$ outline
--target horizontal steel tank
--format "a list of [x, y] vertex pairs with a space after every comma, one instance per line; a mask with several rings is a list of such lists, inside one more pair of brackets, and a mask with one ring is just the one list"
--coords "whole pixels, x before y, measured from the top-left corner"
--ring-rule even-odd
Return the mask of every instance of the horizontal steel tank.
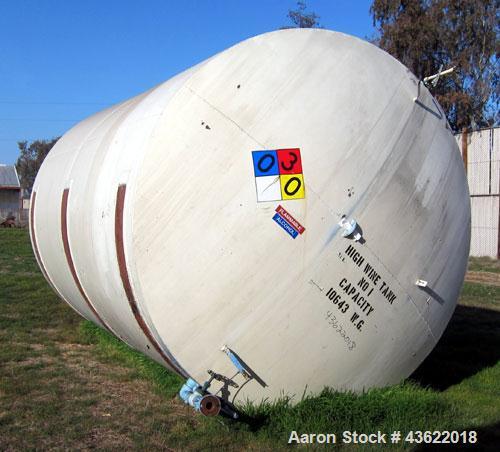
[[[214, 380], [212, 387], [236, 402], [278, 398], [320, 392], [325, 386], [353, 391], [396, 383], [411, 374], [438, 342], [454, 310], [466, 270], [470, 238], [469, 196], [462, 160], [442, 109], [424, 86], [401, 63], [373, 45], [348, 35], [324, 30], [289, 29], [263, 34], [235, 45], [145, 93], [89, 117], [67, 132], [47, 156], [35, 181], [31, 200], [30, 229], [33, 247], [42, 272], [57, 294], [82, 315], [176, 373], [200, 383], [208, 378], [207, 370], [233, 379], [239, 388]], [[246, 372], [239, 372], [235, 363], [243, 363]]]

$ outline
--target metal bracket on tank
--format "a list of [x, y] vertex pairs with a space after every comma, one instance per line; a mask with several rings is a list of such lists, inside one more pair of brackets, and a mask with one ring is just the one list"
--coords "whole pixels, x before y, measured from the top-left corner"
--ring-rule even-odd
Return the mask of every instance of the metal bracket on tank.
[[230, 378], [227, 377], [223, 375], [217, 373], [211, 370], [208, 370], [208, 374], [209, 374], [211, 378], [202, 386], [206, 390], [213, 380], [216, 380], [225, 384], [225, 385], [237, 388], [240, 386]]
[[343, 230], [342, 236], [346, 238], [351, 238], [355, 241], [358, 241], [363, 237], [360, 231], [357, 223], [355, 219], [348, 220], [344, 214], [338, 224]]
[[225, 344], [221, 349], [221, 351], [225, 353], [230, 359], [238, 371], [239, 375], [240, 374], [247, 380], [251, 379], [251, 373], [232, 351], [233, 350], [229, 349]]
[[[268, 386], [259, 376], [246, 365], [239, 356], [225, 345], [220, 350], [227, 355], [237, 370], [236, 374], [231, 378], [225, 376], [210, 370], [207, 371], [210, 377], [202, 386], [195, 379], [189, 378], [182, 387], [179, 393], [181, 399], [196, 410], [206, 416], [215, 416], [220, 414], [233, 419], [238, 419], [240, 416], [234, 406], [229, 400], [229, 387], [233, 387], [239, 391], [247, 383], [252, 380], [256, 381], [263, 387]], [[221, 382], [222, 386], [215, 394], [221, 393], [221, 396], [209, 393], [208, 389], [214, 380]], [[240, 387], [233, 379], [238, 375], [242, 375], [245, 381]]]
[[418, 82], [417, 91], [417, 96], [412, 99], [415, 103], [419, 99], [420, 91], [420, 85], [423, 84], [429, 88], [430, 86], [435, 87], [437, 84], [441, 76], [451, 74], [455, 70], [456, 66], [450, 68], [446, 70], [442, 71], [443, 65], [441, 65], [437, 73], [433, 75], [424, 78]]

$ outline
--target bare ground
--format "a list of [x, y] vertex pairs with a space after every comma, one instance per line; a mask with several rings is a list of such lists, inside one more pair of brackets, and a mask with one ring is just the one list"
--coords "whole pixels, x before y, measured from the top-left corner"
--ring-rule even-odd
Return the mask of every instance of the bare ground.
[[[100, 362], [95, 356], [95, 347], [91, 345], [57, 343], [58, 356], [48, 356], [44, 352], [45, 347], [41, 344], [31, 344], [30, 349], [41, 353], [19, 361], [9, 362], [3, 370], [21, 379], [31, 369], [37, 369], [39, 381], [29, 387], [29, 398], [11, 399], [7, 410], [0, 412], [0, 425], [9, 420], [12, 435], [1, 435], [0, 440], [0, 450], [5, 451], [21, 450], [20, 445], [32, 446], [34, 437], [39, 448], [55, 450], [88, 450], [97, 448], [107, 450], [138, 450], [147, 435], [144, 446], [151, 450], [177, 450], [166, 443], [166, 431], [184, 430], [188, 426], [194, 427], [198, 422], [193, 412], [185, 407], [176, 399], [168, 400], [158, 394], [148, 381], [134, 377], [133, 370], [117, 365]], [[56, 411], [50, 409], [45, 417], [39, 411], [45, 407], [57, 406]], [[54, 424], [62, 428], [50, 432]], [[7, 395], [0, 390], [0, 399]], [[67, 419], [66, 414], [72, 416], [72, 420]]]
[[487, 272], [479, 271], [470, 271], [466, 273], [465, 280], [467, 282], [478, 283], [496, 286], [500, 288], [500, 273]]

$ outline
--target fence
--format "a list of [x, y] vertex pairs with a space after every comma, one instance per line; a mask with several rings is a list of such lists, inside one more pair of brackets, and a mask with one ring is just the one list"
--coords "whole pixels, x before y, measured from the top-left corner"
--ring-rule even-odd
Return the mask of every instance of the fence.
[[485, 129], [472, 132], [465, 132], [455, 135], [463, 158], [467, 174], [471, 199], [471, 243], [470, 256], [489, 256], [495, 258], [500, 258], [500, 134], [500, 128]]

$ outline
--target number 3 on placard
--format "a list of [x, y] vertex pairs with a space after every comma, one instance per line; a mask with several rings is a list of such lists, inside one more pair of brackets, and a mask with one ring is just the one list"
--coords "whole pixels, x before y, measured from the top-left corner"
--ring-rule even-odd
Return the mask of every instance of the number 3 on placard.
[[280, 175], [287, 174], [302, 174], [302, 165], [301, 160], [300, 149], [296, 148], [296, 149], [277, 149], [277, 155], [280, 168]]
[[286, 161], [281, 161], [281, 165], [284, 170], [287, 171], [292, 171], [295, 165], [298, 161], [298, 157], [296, 153], [290, 150], [289, 155], [291, 158], [288, 165], [284, 162]]

